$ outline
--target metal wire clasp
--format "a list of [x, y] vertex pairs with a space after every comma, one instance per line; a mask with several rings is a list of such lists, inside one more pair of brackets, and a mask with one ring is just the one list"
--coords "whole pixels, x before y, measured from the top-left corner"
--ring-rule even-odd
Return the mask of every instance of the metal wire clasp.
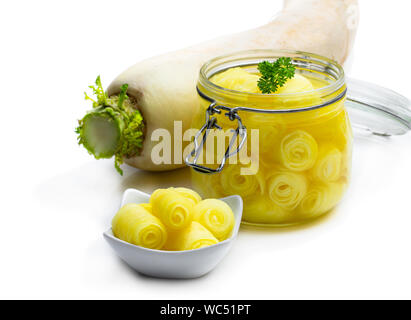
[[[225, 165], [228, 158], [238, 153], [243, 146], [247, 138], [247, 131], [238, 114], [236, 108], [231, 108], [219, 105], [215, 102], [212, 102], [206, 110], [206, 122], [194, 137], [194, 148], [186, 157], [184, 162], [198, 172], [212, 174], [221, 172]], [[226, 150], [223, 158], [219, 166], [215, 169], [198, 164], [198, 160], [204, 145], [211, 130], [214, 129], [223, 130], [217, 123], [217, 118], [212, 115], [216, 114], [220, 114], [224, 111], [226, 111], [225, 115], [232, 121], [237, 121], [238, 125], [236, 129], [232, 129], [233, 135]], [[237, 148], [233, 149], [233, 147], [238, 137], [240, 137], [240, 141]], [[201, 141], [199, 142], [200, 137]]]

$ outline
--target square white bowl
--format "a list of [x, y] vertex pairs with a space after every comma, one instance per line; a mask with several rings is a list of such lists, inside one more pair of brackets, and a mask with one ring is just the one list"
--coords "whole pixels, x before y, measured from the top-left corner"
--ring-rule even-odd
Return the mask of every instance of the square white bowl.
[[[213, 245], [194, 250], [180, 251], [169, 251], [148, 249], [128, 243], [117, 238], [113, 234], [111, 228], [104, 233], [103, 236], [120, 258], [126, 262], [131, 267], [140, 273], [153, 277], [164, 278], [172, 278], [181, 279], [196, 278], [204, 275], [216, 267], [227, 254], [234, 242], [237, 236], [241, 222], [243, 207], [242, 197], [238, 196], [231, 196], [220, 199], [229, 205], [234, 213], [235, 221], [235, 225], [230, 238]], [[135, 189], [127, 189], [123, 195], [121, 206], [130, 203], [148, 203], [150, 195]]]

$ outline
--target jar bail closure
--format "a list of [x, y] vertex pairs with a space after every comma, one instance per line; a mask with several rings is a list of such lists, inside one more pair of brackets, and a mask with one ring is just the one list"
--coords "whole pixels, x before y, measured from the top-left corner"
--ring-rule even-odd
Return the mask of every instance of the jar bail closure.
[[[219, 105], [214, 101], [213, 101], [206, 110], [206, 122], [194, 137], [194, 149], [189, 153], [185, 159], [185, 163], [198, 172], [210, 174], [221, 172], [225, 165], [227, 159], [239, 152], [247, 139], [247, 132], [246, 128], [243, 124], [240, 117], [237, 112], [236, 108], [230, 108], [225, 106]], [[214, 129], [223, 130], [217, 123], [217, 118], [212, 115], [217, 114], [221, 114], [223, 110], [226, 111], [225, 115], [232, 121], [237, 121], [237, 127], [235, 130], [231, 130], [233, 133], [220, 165], [215, 169], [198, 164], [198, 160], [204, 145], [211, 130]], [[237, 148], [233, 149], [238, 136], [240, 138], [240, 142]], [[198, 141], [201, 136], [201, 140], [199, 143]]]

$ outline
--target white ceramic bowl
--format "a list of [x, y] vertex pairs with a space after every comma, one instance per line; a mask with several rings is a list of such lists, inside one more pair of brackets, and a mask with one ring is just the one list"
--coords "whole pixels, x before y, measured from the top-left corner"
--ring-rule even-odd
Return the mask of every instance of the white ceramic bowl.
[[[163, 278], [194, 278], [202, 276], [214, 269], [225, 256], [228, 252], [237, 236], [241, 221], [243, 206], [242, 200], [240, 196], [232, 196], [221, 199], [231, 207], [235, 217], [235, 225], [231, 237], [214, 245], [198, 249], [185, 251], [172, 251], [154, 250], [141, 247], [130, 244], [119, 239], [114, 236], [111, 228], [104, 233], [104, 237], [120, 258], [137, 271], [148, 276]], [[129, 189], [124, 192], [121, 204], [122, 206], [128, 203], [148, 203], [150, 195], [134, 189]]]

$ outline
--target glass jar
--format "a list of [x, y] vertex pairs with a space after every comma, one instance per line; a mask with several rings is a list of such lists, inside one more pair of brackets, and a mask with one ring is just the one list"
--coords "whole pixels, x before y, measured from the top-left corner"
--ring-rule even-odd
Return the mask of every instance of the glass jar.
[[[351, 167], [352, 141], [352, 131], [344, 104], [347, 91], [342, 67], [332, 60], [314, 54], [290, 51], [254, 50], [218, 57], [204, 64], [201, 69], [197, 87], [200, 103], [199, 111], [194, 120], [193, 128], [202, 129], [197, 133], [194, 151], [186, 158], [187, 164], [191, 166], [193, 185], [205, 198], [218, 198], [236, 194], [241, 196], [244, 202], [243, 223], [267, 226], [284, 226], [296, 224], [314, 219], [332, 210], [342, 198], [348, 185]], [[250, 93], [232, 90], [218, 86], [210, 80], [214, 75], [234, 67], [240, 67], [251, 73], [258, 73], [257, 67], [258, 63], [265, 60], [272, 61], [280, 57], [291, 57], [297, 73], [310, 80], [314, 88], [313, 90], [294, 93], [268, 94]], [[210, 141], [220, 137], [224, 141], [223, 145], [213, 142], [208, 149]], [[228, 135], [226, 129], [232, 129]]]

